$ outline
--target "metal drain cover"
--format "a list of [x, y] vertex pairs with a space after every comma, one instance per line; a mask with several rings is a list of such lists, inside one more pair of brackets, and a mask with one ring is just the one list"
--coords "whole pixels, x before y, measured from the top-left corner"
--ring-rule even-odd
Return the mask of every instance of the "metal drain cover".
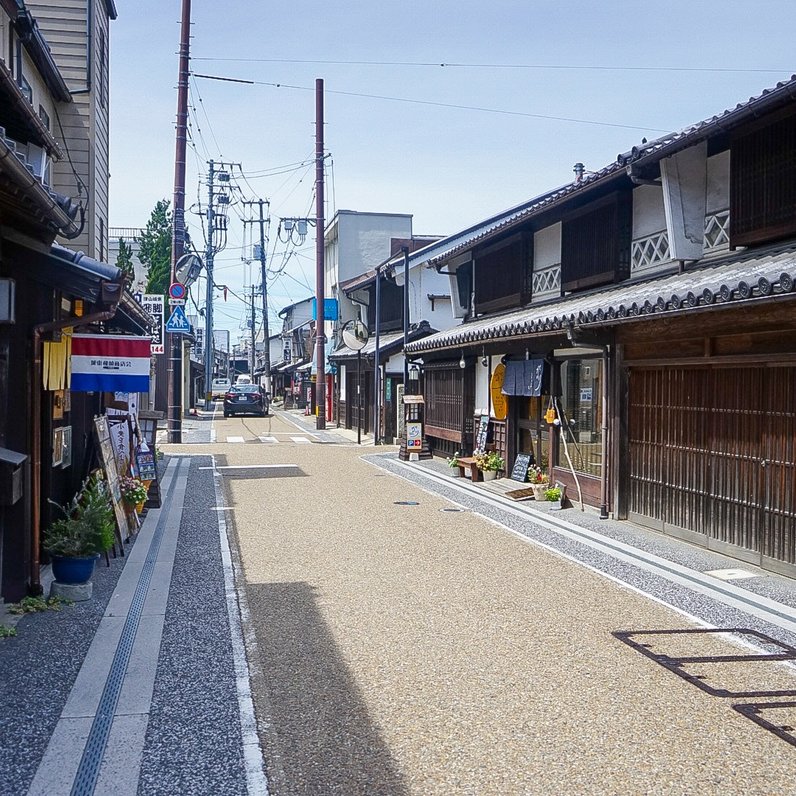
[[443, 508], [439, 510], [442, 512], [463, 512], [467, 511], [467, 509], [459, 508]]
[[396, 505], [401, 505], [410, 506], [419, 505], [419, 502], [415, 501], [408, 500], [404, 500], [402, 501], [394, 501], [395, 506]]

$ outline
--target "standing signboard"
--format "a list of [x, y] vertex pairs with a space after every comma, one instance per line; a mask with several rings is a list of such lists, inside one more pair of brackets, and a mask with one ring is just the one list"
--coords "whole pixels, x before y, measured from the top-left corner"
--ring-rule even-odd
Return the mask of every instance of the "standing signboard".
[[488, 440], [488, 433], [490, 420], [489, 415], [482, 415], [480, 417], [478, 426], [476, 430], [475, 442], [474, 449], [485, 451]]
[[165, 349], [164, 346], [164, 325], [165, 321], [164, 298], [163, 294], [143, 294], [141, 303], [143, 307], [155, 320], [155, 325], [152, 330], [151, 349], [151, 354], [163, 354]]
[[116, 467], [116, 460], [111, 439], [107, 416], [95, 417], [95, 434], [98, 447], [98, 456], [105, 475], [116, 521], [116, 535], [120, 550], [123, 554], [123, 540], [130, 535], [127, 517], [122, 501], [118, 473]]

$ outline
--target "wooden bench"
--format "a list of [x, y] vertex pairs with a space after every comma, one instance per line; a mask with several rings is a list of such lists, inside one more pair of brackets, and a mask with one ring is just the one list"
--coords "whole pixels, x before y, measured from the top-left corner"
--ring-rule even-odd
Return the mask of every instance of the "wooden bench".
[[466, 477], [468, 467], [470, 472], [471, 481], [478, 482], [483, 480], [482, 472], [478, 467], [474, 458], [470, 457], [460, 457], [458, 460], [458, 466], [460, 477]]

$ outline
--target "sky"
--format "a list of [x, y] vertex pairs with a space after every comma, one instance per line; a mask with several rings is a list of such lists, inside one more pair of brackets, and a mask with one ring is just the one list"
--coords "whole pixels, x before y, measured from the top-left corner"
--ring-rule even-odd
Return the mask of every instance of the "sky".
[[[412, 214], [415, 235], [448, 235], [571, 181], [576, 161], [596, 171], [639, 142], [683, 127], [735, 106], [796, 72], [793, 38], [796, 8], [791, 0], [673, 0], [653, 5], [624, 0], [540, 2], [536, 0], [427, 0], [269, 3], [265, 0], [193, 0], [186, 218], [194, 244], [204, 249], [200, 210], [206, 208], [208, 160], [241, 164], [231, 170], [237, 187], [226, 249], [216, 256], [215, 281], [229, 286], [226, 302], [217, 294], [214, 327], [229, 329], [235, 343], [247, 308], [239, 298], [259, 276], [242, 258], [252, 256], [245, 200], [269, 200], [268, 283], [270, 333], [281, 329], [277, 311], [314, 293], [314, 228], [302, 245], [285, 244], [277, 235], [281, 217], [314, 216], [315, 79], [325, 80], [326, 221], [339, 209]], [[118, 18], [111, 26], [111, 173], [110, 226], [143, 227], [158, 199], [173, 197], [180, 0], [117, 0]], [[247, 84], [207, 79], [200, 74], [255, 82]], [[204, 289], [193, 290], [199, 307], [204, 305]]]

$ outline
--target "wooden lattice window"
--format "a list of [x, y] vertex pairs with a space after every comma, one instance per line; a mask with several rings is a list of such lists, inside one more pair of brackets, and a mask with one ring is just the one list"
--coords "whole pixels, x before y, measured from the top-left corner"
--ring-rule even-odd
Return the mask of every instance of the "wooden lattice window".
[[758, 121], [736, 136], [731, 143], [730, 176], [730, 247], [757, 244], [796, 235], [796, 114], [791, 107], [787, 110]]
[[530, 300], [532, 273], [532, 236], [521, 234], [477, 252], [475, 258], [475, 308], [477, 313], [482, 313], [520, 306]]
[[572, 213], [562, 223], [562, 258], [561, 269], [562, 289], [566, 292], [622, 280], [629, 276], [632, 227], [632, 198], [629, 191], [612, 194]]

